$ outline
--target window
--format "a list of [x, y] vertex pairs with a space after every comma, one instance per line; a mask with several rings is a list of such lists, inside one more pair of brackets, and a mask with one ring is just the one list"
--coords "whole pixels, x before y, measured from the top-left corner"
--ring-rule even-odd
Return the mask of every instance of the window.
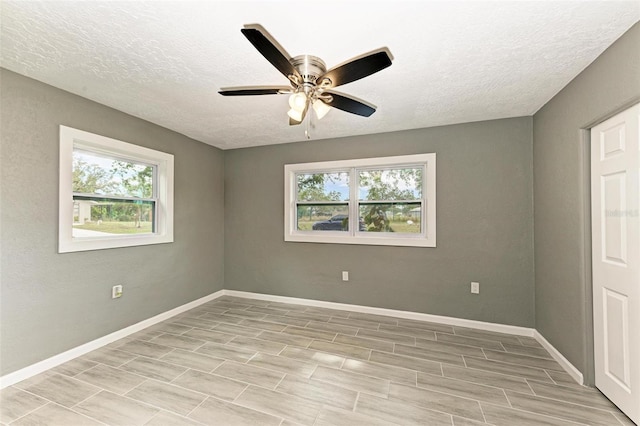
[[416, 155], [285, 165], [285, 241], [329, 243], [435, 247], [436, 237], [436, 181], [436, 155], [432, 153]]
[[138, 146], [60, 125], [59, 253], [173, 242], [173, 155]]

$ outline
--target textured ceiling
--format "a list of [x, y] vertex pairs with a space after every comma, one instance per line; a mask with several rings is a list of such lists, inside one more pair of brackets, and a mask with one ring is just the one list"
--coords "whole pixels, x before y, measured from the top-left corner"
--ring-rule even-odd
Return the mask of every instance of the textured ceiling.
[[376, 104], [379, 110], [368, 119], [333, 109], [311, 133], [314, 140], [533, 114], [640, 18], [640, 1], [517, 1], [375, 2], [369, 1], [311, 2], [301, 1], [151, 1], [105, 2], [1, 1], [1, 66], [160, 125], [222, 149], [291, 142], [304, 140], [304, 126], [288, 126], [287, 95], [225, 98], [216, 93], [220, 87], [254, 85], [287, 85], [287, 80], [262, 57], [239, 31], [247, 23], [261, 23], [291, 55], [309, 54], [321, 57], [331, 67], [370, 50], [387, 46], [394, 56], [393, 66], [366, 78], [340, 87], [340, 91]]

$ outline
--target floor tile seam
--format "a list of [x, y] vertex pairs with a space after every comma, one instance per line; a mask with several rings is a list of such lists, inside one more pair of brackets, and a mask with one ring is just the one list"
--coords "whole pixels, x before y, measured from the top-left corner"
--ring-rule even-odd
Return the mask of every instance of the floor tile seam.
[[49, 404], [53, 404], [57, 405], [62, 406], [47, 398], [19, 388], [15, 388], [17, 389], [27, 393], [40, 399], [44, 400], [44, 403], [35, 408], [20, 416], [14, 419], [7, 424], [9, 424], [13, 423], [22, 418], [28, 415]]
[[[137, 357], [143, 356], [149, 358], [156, 359], [160, 358], [155, 358], [152, 356], [145, 354], [138, 353], [129, 351], [130, 350], [122, 349], [121, 350], [121, 346], [123, 346], [127, 343], [124, 343], [124, 344], [118, 347], [112, 349], [114, 349], [119, 350], [125, 352], [126, 352]], [[158, 345], [158, 346], [162, 346], [168, 349], [171, 349], [168, 353], [172, 351], [174, 348], [162, 345]], [[138, 341], [146, 343], [150, 343], [150, 342], [138, 340]], [[163, 354], [159, 356], [162, 356], [166, 354]]]
[[[489, 349], [485, 349], [491, 352], [495, 352], [500, 353], [507, 355], [513, 355], [531, 358], [534, 360], [541, 360], [552, 361], [557, 363], [554, 358], [549, 358], [541, 357], [533, 355], [523, 354], [506, 351], [497, 351]], [[564, 372], [565, 371], [563, 368], [562, 370], [556, 370]], [[492, 359], [490, 358], [487, 357], [487, 359]], [[559, 362], [558, 365], [560, 365]], [[501, 361], [504, 362], [506, 361]], [[522, 364], [525, 365], [527, 364]], [[485, 355], [486, 356], [486, 352]]]
[[570, 385], [566, 385], [561, 383], [555, 383], [553, 384], [546, 382], [530, 378], [525, 379], [535, 384], [549, 386], [553, 386], [557, 387], [562, 388], [561, 390], [570, 390], [582, 392], [586, 394], [590, 394], [594, 396], [601, 396], [607, 398], [596, 388], [583, 385], [574, 384]]
[[[153, 404], [133, 398], [125, 394], [136, 388], [134, 388], [123, 394], [119, 394], [110, 391], [106, 389], [103, 389], [104, 392], [110, 393], [119, 397], [121, 397], [137, 404], [140, 404], [150, 408], [157, 409], [159, 412], [163, 410], [167, 411], [167, 409], [153, 405]], [[75, 404], [73, 407], [67, 407], [73, 409], [82, 403], [86, 401], [91, 398], [91, 397]], [[97, 396], [95, 393], [92, 397]], [[142, 383], [139, 385], [138, 386], [142, 385]]]
[[[184, 417], [189, 419], [192, 420], [189, 416], [191, 414], [197, 409], [203, 405], [211, 396], [208, 396], [202, 400], [199, 404], [187, 413]], [[200, 423], [199, 421], [198, 423]]]
[[70, 378], [81, 382], [81, 384], [85, 384], [94, 388], [99, 389], [94, 393], [89, 396], [78, 402], [68, 407], [55, 401], [45, 397], [37, 394], [31, 391], [23, 390], [23, 391], [27, 392], [44, 399], [53, 403], [64, 407], [70, 409], [80, 403], [85, 401], [90, 398], [96, 395], [102, 391], [106, 391], [106, 389], [84, 381], [59, 373], [54, 373], [65, 377]]
[[[198, 391], [180, 386], [176, 384], [166, 382], [162, 382], [154, 379], [150, 379], [150, 380], [165, 384], [193, 393], [195, 393], [203, 397], [203, 401], [198, 404], [198, 406], [202, 404], [207, 398], [211, 397], [211, 395]], [[163, 407], [147, 402], [134, 398], [125, 394], [126, 395], [121, 395], [136, 402], [145, 404], [157, 409], [167, 411], [174, 414], [184, 417], [184, 414], [179, 413], [176, 411], [174, 411], [167, 407]], [[138, 385], [137, 387], [128, 392], [128, 393], [139, 387]]]
[[[542, 417], [569, 423], [581, 426], [591, 426], [587, 423], [584, 423], [552, 415], [535, 412], [520, 408], [511, 408], [511, 410], [527, 414], [531, 414]], [[490, 405], [496, 405], [489, 403], [484, 403]], [[482, 407], [482, 402], [481, 405]], [[496, 406], [499, 407], [501, 406]], [[505, 407], [500, 407], [503, 408]]]
[[[443, 363], [446, 364], [451, 365], [455, 367], [464, 368], [457, 364], [452, 364], [430, 359], [413, 357], [409, 355], [400, 354], [381, 351], [376, 351], [379, 353], [389, 355], [393, 355], [399, 357], [409, 358], [410, 360], [414, 360], [426, 362], [431, 363], [438, 364], [441, 372], [444, 377], [443, 368]], [[376, 362], [380, 364], [387, 365], [394, 367], [403, 368], [413, 371], [417, 373], [420, 372], [424, 372], [424, 371], [412, 368], [407, 367], [403, 367], [395, 364], [391, 364], [375, 361], [370, 362]], [[431, 374], [430, 372], [426, 374]]]
[[390, 395], [390, 397], [386, 399], [406, 404], [423, 410], [432, 411], [438, 413], [447, 415], [451, 417], [453, 423], [453, 416], [457, 416], [466, 419], [472, 420], [477, 422], [477, 420], [463, 415], [459, 413], [453, 413], [449, 412], [433, 407], [428, 407], [424, 405], [420, 405], [412, 403], [412, 401], [406, 400]]
[[170, 348], [174, 349], [170, 352], [166, 354], [162, 355], [162, 357], [169, 354], [173, 352], [177, 349], [182, 350], [193, 352], [194, 352], [199, 349], [206, 345], [208, 343], [207, 341], [203, 341], [203, 342], [204, 343], [199, 346], [192, 349], [190, 348], [179, 347], [173, 346]]
[[[265, 370], [265, 374], [272, 373], [277, 374], [282, 376], [278, 381], [278, 385], [282, 381], [287, 373], [280, 371], [274, 370], [267, 368], [246, 363], [241, 363], [237, 361], [233, 361], [241, 365], [260, 370]], [[220, 375], [222, 374], [214, 372], [223, 365], [220, 365], [210, 373], [207, 373], [215, 376], [224, 378], [242, 383], [251, 384], [255, 383], [250, 383], [235, 377]], [[268, 387], [262, 386], [266, 389], [270, 389]], [[274, 389], [269, 390], [275, 390], [275, 386]]]
[[259, 317], [255, 317], [243, 316], [232, 313], [229, 313], [225, 315], [232, 316], [235, 318], [238, 318], [242, 320], [248, 319], [253, 320], [260, 320], [266, 317], [267, 313], [262, 316], [258, 318]]
[[[462, 347], [459, 349], [472, 348], [476, 348], [482, 350], [482, 351], [486, 358], [486, 354], [484, 352], [484, 350], [488, 348], [486, 348], [478, 346], [468, 345], [456, 343], [439, 341], [438, 340], [434, 340], [422, 339], [428, 342], [435, 342], [440, 344], [447, 345], [457, 346]], [[417, 346], [418, 343], [416, 339], [416, 347], [419, 348], [427, 349], [431, 349], [432, 348], [428, 348]], [[462, 355], [464, 355], [458, 352], [452, 352], [453, 353]], [[454, 349], [456, 348], [451, 348], [452, 351], [456, 350]]]
[[[427, 361], [444, 363], [449, 364], [456, 366], [461, 366], [459, 364], [455, 364], [451, 362], [444, 361], [440, 361], [429, 358], [418, 357], [413, 355], [399, 353], [395, 352], [395, 345], [394, 348], [394, 352], [390, 354], [407, 357], [420, 360]], [[445, 355], [453, 355], [461, 357], [464, 360], [465, 355], [457, 354], [451, 354], [451, 353], [434, 350], [431, 350]], [[389, 353], [390, 352], [380, 351], [381, 352]], [[420, 349], [428, 349], [426, 348], [417, 348]], [[466, 367], [466, 363], [465, 361], [465, 365]]]
[[[482, 406], [480, 402], [479, 403], [480, 410], [483, 420], [484, 423], [488, 423]], [[509, 401], [507, 397], [507, 401], [510, 407], [511, 407], [510, 401]], [[503, 392], [504, 394], [504, 391]], [[506, 394], [505, 395], [506, 397]]]
[[[60, 372], [56, 372], [59, 374], [61, 374], [66, 375], [66, 376], [75, 378], [75, 377], [92, 369], [96, 367], [98, 364], [97, 362], [89, 360], [86, 360], [96, 364], [86, 369], [80, 371], [72, 375], [70, 375]], [[82, 357], [78, 357], [71, 360], [71, 361], [80, 359]], [[55, 368], [51, 369], [53, 370], [57, 369]]]
[[[124, 370], [118, 367], [106, 366], [119, 371], [120, 372], [131, 375], [136, 376], [143, 380], [140, 384], [150, 379], [150, 378], [142, 375], [136, 372]], [[129, 389], [125, 391], [121, 394], [118, 393], [105, 388], [101, 385], [95, 384], [78, 377], [74, 377], [74, 378], [92, 386], [97, 387], [109, 392], [116, 394], [121, 395], [121, 396], [133, 389], [133, 388]], [[181, 368], [186, 368], [185, 366]]]
[[[198, 370], [187, 368], [184, 372], [180, 373], [180, 374], [170, 381], [166, 382], [167, 383], [174, 385], [174, 382], [192, 370], [197, 372]], [[205, 374], [209, 374], [211, 373], [207, 373]]]
[[[465, 368], [469, 368], [469, 369], [483, 372], [487, 373], [498, 374], [504, 376], [510, 377], [527, 380], [529, 378], [520, 375], [514, 374], [509, 374], [501, 372], [485, 369], [480, 368], [470, 367], [466, 365], [466, 358], [465, 360]], [[456, 366], [459, 367], [461, 366]]]
[[[353, 327], [340, 324], [327, 322], [326, 324], [329, 325], [334, 325], [341, 326], [354, 329], [355, 330], [356, 330], [356, 334], [354, 334], [354, 336], [357, 335], [357, 332], [363, 328], [357, 327]], [[313, 328], [308, 324], [303, 328], [307, 328], [313, 330], [323, 331], [327, 331], [328, 330]], [[309, 321], [309, 323], [313, 322], [314, 321]], [[335, 333], [339, 333], [341, 332], [337, 332]]]
[[540, 359], [545, 360], [549, 360], [554, 361], [553, 356], [552, 358], [550, 354], [548, 357], [522, 353], [514, 352], [510, 351], [507, 349], [504, 351], [496, 351], [489, 348], [486, 349], [491, 350], [495, 352], [504, 352], [505, 354], [526, 356], [532, 358]]
[[[552, 380], [553, 379], [549, 374], [545, 368], [528, 365], [509, 362], [499, 360], [479, 358], [471, 355], [463, 355], [463, 357], [468, 357], [484, 361], [488, 361], [493, 363], [504, 364], [508, 366], [522, 367], [529, 368], [541, 371], [544, 371], [547, 376]], [[556, 370], [550, 369], [553, 371], [564, 372], [564, 370]]]
[[[398, 382], [385, 378], [368, 374], [364, 374], [355, 372], [347, 369], [344, 369], [344, 363], [346, 363], [347, 358], [345, 358], [345, 360], [340, 368], [336, 369], [326, 366], [324, 367], [353, 374], [370, 378], [375, 379], [382, 380], [386, 382], [390, 382], [388, 384], [394, 383], [401, 384], [405, 384], [407, 383]], [[322, 381], [322, 380], [315, 379], [315, 380]], [[389, 392], [387, 390], [387, 396]], [[335, 385], [338, 386], [340, 385]]]
[[[363, 376], [363, 377], [375, 379], [384, 381], [385, 382], [389, 382], [386, 384], [391, 384], [391, 380], [375, 376], [359, 373], [358, 373], [348, 370], [342, 368], [344, 364], [339, 368], [337, 368], [326, 366], [324, 366], [325, 368], [337, 371], [340, 371], [351, 374], [358, 376]], [[309, 379], [314, 380], [332, 384], [334, 384], [321, 379], [315, 379], [312, 377]], [[335, 384], [335, 386], [342, 387], [342, 386]], [[346, 363], [346, 358], [345, 361]], [[398, 382], [393, 382], [396, 383]], [[403, 383], [398, 383], [401, 384]], [[360, 391], [355, 391], [358, 392]]]
[[558, 402], [568, 404], [572, 406], [577, 406], [574, 408], [589, 408], [600, 411], [606, 413], [610, 413], [612, 414], [620, 411], [613, 403], [610, 409], [595, 407], [591, 405], [587, 405], [582, 403], [574, 402], [552, 397], [544, 396], [534, 393], [534, 395], [525, 394], [516, 391], [510, 390], [512, 392], [525, 396], [531, 396], [545, 400]]
[[[502, 391], [504, 394], [505, 388], [500, 386], [483, 383], [474, 382], [469, 380], [461, 379], [463, 378], [450, 377], [443, 375], [442, 378], [448, 379], [456, 382], [467, 383], [480, 386]], [[418, 372], [418, 380], [420, 374], [424, 374], [429, 375], [436, 377], [442, 377], [430, 373]], [[422, 388], [418, 382], [417, 387]]]
[[357, 389], [353, 388], [349, 388], [339, 384], [321, 379], [313, 378], [313, 376], [308, 379], [318, 382], [322, 384], [328, 384], [340, 388], [344, 390], [360, 393], [364, 393], [369, 395], [378, 397], [388, 399], [389, 393], [390, 383], [387, 384], [387, 390], [386, 394], [378, 392], [372, 391], [363, 390], [362, 388]]
[[385, 379], [380, 377], [373, 376], [371, 375], [354, 372], [343, 368], [345, 363], [349, 359], [357, 361], [361, 361], [362, 360], [352, 358], [344, 357], [344, 361], [343, 362], [339, 368], [335, 368], [330, 366], [324, 365], [323, 367], [327, 368], [332, 370], [341, 371], [357, 375], [367, 377], [390, 381], [389, 379]]
[[272, 390], [276, 391], [280, 385], [284, 380], [287, 376], [287, 373], [281, 373], [283, 374], [281, 378], [278, 382], [274, 387]]
[[[417, 336], [417, 335], [408, 334], [408, 332], [394, 332], [386, 330], [378, 330], [362, 329], [364, 330], [373, 331], [377, 331], [383, 333], [396, 334], [400, 336], [412, 338], [415, 340], [419, 338], [423, 339], [424, 340], [431, 340], [426, 338]], [[436, 341], [435, 339], [431, 341]], [[429, 330], [424, 330], [427, 331]]]
[[[273, 391], [274, 390], [267, 387], [236, 378], [225, 376], [212, 372], [210, 373], [205, 373], [219, 378], [236, 382], [246, 386], [241, 392], [242, 394], [248, 387], [252, 386], [264, 389]], [[222, 398], [217, 398], [212, 395], [201, 392], [194, 389], [188, 388], [177, 383], [169, 382], [162, 382], [168, 384], [190, 391], [202, 394], [208, 397], [212, 397], [223, 400]], [[286, 373], [275, 371], [274, 372], [286, 375]], [[260, 368], [262, 367], [250, 366], [256, 368]], [[279, 381], [281, 382], [284, 377]], [[230, 361], [229, 359], [224, 361]], [[199, 370], [193, 370], [197, 372]], [[219, 365], [216, 369], [220, 367]], [[273, 371], [272, 369], [268, 371]], [[154, 378], [150, 380], [155, 380]]]
[[[274, 417], [286, 420], [287, 418], [283, 417], [260, 410], [256, 408], [241, 404], [236, 402], [245, 391], [251, 386], [263, 389], [271, 392], [275, 392], [285, 397], [289, 397], [293, 396], [304, 400], [315, 405], [319, 405], [318, 412], [320, 412], [325, 404], [302, 396], [291, 394], [276, 390], [264, 388], [264, 387], [256, 385], [250, 385], [245, 389], [230, 403], [232, 403], [238, 406], [246, 408]], [[226, 402], [230, 401], [225, 401], [218, 398], [211, 397]], [[290, 420], [293, 422], [297, 424], [294, 420]]]
[[[475, 402], [479, 404], [483, 401], [482, 400], [471, 398], [473, 397], [458, 395], [460, 394], [455, 394], [441, 390], [431, 389], [418, 386], [416, 388], [419, 390], [424, 390], [432, 392], [434, 392], [446, 395], [452, 397], [459, 398]], [[502, 406], [498, 404], [493, 403], [493, 405], [504, 407], [502, 404]], [[484, 401], [490, 403], [492, 402]], [[509, 402], [508, 397], [507, 400]]]
[[455, 331], [457, 329], [461, 331], [466, 331], [464, 330], [475, 332], [486, 335], [498, 337], [515, 337], [519, 342], [521, 337], [531, 337], [525, 335], [503, 332], [488, 330], [476, 328], [470, 326], [452, 325]]
[[[107, 423], [105, 423], [102, 421], [93, 417], [87, 415], [83, 413], [81, 413], [77, 411], [71, 407], [66, 407], [60, 404], [53, 402], [51, 403], [53, 404], [66, 409], [74, 413], [90, 420], [106, 426], [112, 426]], [[17, 421], [19, 419], [15, 419], [10, 425]], [[41, 407], [42, 408], [45, 406]]]
[[[354, 403], [353, 412], [353, 413], [372, 418], [377, 420], [381, 420], [388, 423], [392, 425], [402, 426], [402, 423], [398, 423], [379, 417], [375, 416], [371, 416], [357, 411], [357, 402], [359, 402], [360, 393], [359, 391], [356, 399], [356, 403]], [[388, 398], [385, 399], [389, 400]], [[452, 417], [451, 414], [450, 417]]]
[[[161, 359], [165, 362], [174, 366], [185, 368], [201, 372], [210, 373], [219, 367], [219, 365], [209, 370], [203, 370], [193, 367], [179, 364]], [[209, 355], [203, 354], [203, 353], [191, 352], [198, 355], [207, 356]], [[211, 358], [216, 360], [220, 360], [218, 358], [210, 357]], [[224, 362], [225, 361], [227, 360], [219, 358]], [[133, 373], [131, 374], [135, 374], [137, 373]]]
[[360, 391], [356, 391], [356, 397], [354, 400], [354, 402], [352, 408], [352, 412], [354, 412], [355, 413], [357, 408], [360, 397], [361, 392]]
[[[356, 337], [360, 339], [367, 340], [372, 340], [375, 342], [379, 342], [384, 343], [391, 344], [395, 346], [395, 342], [385, 340], [377, 339], [369, 337], [357, 336], [343, 335], [345, 334], [338, 333], [334, 340], [339, 336], [350, 337]], [[355, 346], [362, 347], [366, 349], [374, 349], [374, 348], [355, 345], [351, 345], [351, 346]], [[349, 344], [338, 342], [335, 343], [350, 345], [351, 344]], [[380, 349], [375, 349], [378, 350]]]
[[[419, 371], [405, 367], [402, 367], [378, 362], [369, 360], [365, 361], [374, 364], [374, 367], [378, 366], [383, 369], [388, 367], [394, 370], [398, 369], [410, 373], [414, 373], [416, 377], [416, 382]], [[349, 358], [345, 358], [345, 361], [340, 369], [347, 371], [352, 371], [350, 370], [344, 369], [344, 363], [350, 359], [356, 361], [364, 361], [359, 359]], [[429, 374], [428, 372], [423, 374]], [[373, 377], [378, 377], [376, 376], [370, 376]], [[356, 374], [361, 374], [360, 372]], [[390, 378], [386, 380], [391, 380]], [[400, 382], [395, 382], [398, 383]]]
[[[368, 339], [378, 341], [386, 342], [396, 344], [404, 344], [406, 343], [400, 343], [392, 340], [368, 336], [362, 336], [358, 334], [355, 335], [350, 337], [358, 337], [364, 339]], [[414, 340], [414, 347], [416, 344], [416, 337], [412, 336], [406, 336], [408, 337], [412, 337]], [[388, 333], [384, 331], [379, 331], [377, 332], [384, 333]], [[393, 333], [389, 333], [387, 334], [391, 334]], [[410, 345], [411, 344], [406, 344], [408, 345]]]
[[[147, 424], [156, 417], [160, 415], [164, 412], [167, 412], [173, 415], [175, 415], [181, 418], [197, 424], [203, 426], [208, 426], [206, 424], [196, 420], [192, 418], [190, 418], [184, 415], [171, 412], [165, 409], [161, 409], [161, 410], [145, 423], [145, 425]], [[205, 400], [203, 402], [207, 400], [205, 398]]]
[[[89, 368], [71, 376], [64, 373], [58, 373], [56, 374], [61, 374], [65, 376], [73, 378], [78, 380], [82, 380], [84, 382], [89, 383], [77, 377], [80, 376], [80, 375], [88, 372], [92, 370], [101, 365], [100, 363], [94, 361], [96, 365], [93, 366]], [[110, 367], [113, 368], [115, 367]]]

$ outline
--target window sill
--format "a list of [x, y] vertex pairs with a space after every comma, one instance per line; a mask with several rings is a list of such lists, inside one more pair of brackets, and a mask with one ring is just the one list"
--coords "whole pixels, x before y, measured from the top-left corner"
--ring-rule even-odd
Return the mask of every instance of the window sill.
[[327, 235], [316, 235], [297, 233], [285, 235], [285, 242], [327, 243], [332, 244], [372, 245], [395, 246], [418, 247], [427, 247], [436, 248], [436, 243], [435, 238], [430, 239], [423, 236], [392, 237], [372, 235], [353, 236], [339, 235], [339, 233], [327, 232]]
[[58, 253], [63, 253], [96, 250], [149, 245], [168, 243], [173, 243], [173, 235], [130, 235], [132, 236], [98, 237], [74, 238], [59, 241]]

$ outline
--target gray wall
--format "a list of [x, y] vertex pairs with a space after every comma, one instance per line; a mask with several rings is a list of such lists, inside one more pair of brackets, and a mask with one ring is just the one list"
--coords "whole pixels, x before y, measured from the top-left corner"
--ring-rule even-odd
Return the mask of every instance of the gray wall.
[[534, 115], [534, 165], [536, 329], [576, 367], [582, 371], [588, 383], [593, 383], [593, 364], [590, 260], [589, 173], [589, 144], [579, 129], [586, 129], [640, 99], [640, 24], [636, 24], [558, 94]]
[[[221, 289], [223, 285], [223, 193], [224, 167], [222, 151], [147, 122], [2, 69], [0, 76], [1, 92], [1, 239], [1, 295], [0, 299], [1, 375], [6, 374]], [[175, 242], [170, 244], [63, 254], [57, 254], [58, 192], [58, 133], [60, 124], [171, 153], [175, 155]], [[124, 296], [116, 301], [109, 298], [113, 284], [124, 284]]]
[[[225, 288], [287, 296], [389, 308], [530, 327], [534, 326], [532, 164], [532, 119], [527, 117], [329, 140], [323, 140], [225, 151]], [[437, 248], [423, 248], [283, 242], [283, 200], [284, 164], [292, 163], [422, 153], [437, 152]], [[469, 289], [471, 280], [481, 282], [481, 295], [471, 295]], [[341, 282], [341, 270], [350, 271], [350, 282]]]

